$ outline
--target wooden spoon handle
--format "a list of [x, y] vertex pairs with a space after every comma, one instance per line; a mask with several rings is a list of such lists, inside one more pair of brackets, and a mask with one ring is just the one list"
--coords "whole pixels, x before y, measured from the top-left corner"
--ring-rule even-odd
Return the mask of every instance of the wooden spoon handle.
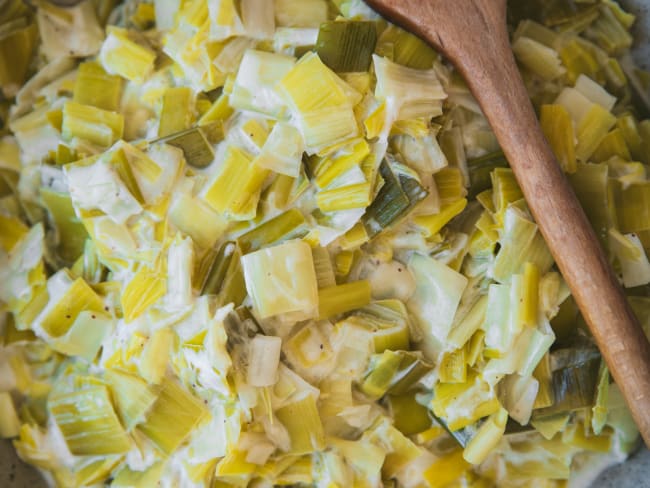
[[592, 228], [543, 135], [511, 51], [506, 26], [506, 0], [368, 0], [369, 4], [390, 19], [418, 35], [444, 53], [463, 75], [486, 115], [512, 168], [535, 219], [627, 403], [646, 444], [650, 447], [650, 345], [629, 305]]

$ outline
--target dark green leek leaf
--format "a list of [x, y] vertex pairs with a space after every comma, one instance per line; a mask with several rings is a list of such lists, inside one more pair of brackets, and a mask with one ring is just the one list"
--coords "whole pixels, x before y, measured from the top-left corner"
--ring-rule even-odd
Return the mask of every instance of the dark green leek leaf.
[[321, 24], [315, 49], [321, 60], [329, 67], [336, 72], [361, 72], [369, 69], [377, 39], [376, 23], [367, 21], [334, 21]]

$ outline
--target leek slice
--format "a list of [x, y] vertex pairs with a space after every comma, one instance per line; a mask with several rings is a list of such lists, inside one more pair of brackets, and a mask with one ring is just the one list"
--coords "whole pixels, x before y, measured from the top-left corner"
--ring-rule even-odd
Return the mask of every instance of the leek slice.
[[[172, 379], [167, 378], [163, 381], [161, 390], [158, 397], [149, 412], [146, 421], [137, 427], [143, 433], [166, 455], [173, 453], [187, 438], [196, 427], [210, 415], [204, 404]], [[168, 419], [174, 419], [173, 423]]]
[[300, 132], [293, 126], [283, 122], [278, 122], [273, 127], [265, 142], [260, 154], [255, 158], [255, 163], [261, 167], [275, 171], [275, 172], [295, 178], [299, 176], [302, 163], [302, 157], [304, 150], [304, 141]]
[[425, 198], [427, 194], [426, 190], [421, 186], [418, 180], [408, 173], [399, 171], [399, 167], [392, 165], [385, 160], [381, 163], [380, 174], [383, 179], [384, 183], [372, 203], [367, 209], [362, 219], [367, 235], [373, 237], [394, 225], [414, 208], [416, 204]]
[[353, 100], [350, 95], [349, 87], [321, 61], [316, 53], [308, 53], [278, 82], [278, 89], [287, 101], [295, 116], [303, 135], [308, 152], [316, 152], [324, 148], [354, 137], [358, 134], [358, 126], [352, 109], [353, 105]]
[[534, 418], [543, 417], [592, 406], [597, 385], [600, 362], [600, 357], [595, 349], [565, 349], [554, 352], [553, 356], [565, 363], [553, 371], [552, 378], [552, 385], [555, 399], [553, 405], [535, 411]]
[[306, 454], [321, 450], [325, 447], [325, 437], [320, 417], [316, 406], [316, 402], [313, 396], [306, 392], [294, 401], [278, 409], [275, 413], [279, 421], [284, 425], [289, 435], [292, 454], [297, 455]]
[[136, 376], [122, 371], [112, 369], [105, 372], [105, 377], [110, 387], [112, 395], [116, 405], [117, 412], [126, 430], [130, 431], [138, 424], [144, 421], [149, 410], [157, 398], [157, 392], [149, 386], [143, 380]]
[[17, 437], [20, 433], [21, 424], [15, 409], [14, 403], [9, 393], [4, 391], [0, 393], [0, 417], [0, 438], [5, 439]]
[[71, 199], [69, 194], [57, 192], [45, 188], [41, 188], [40, 195], [49, 212], [57, 231], [58, 251], [62, 260], [67, 263], [73, 263], [83, 252], [86, 240], [88, 236], [84, 226], [79, 220], [75, 214]]
[[107, 74], [100, 65], [92, 62], [85, 62], [80, 65], [75, 83], [73, 97], [73, 101], [80, 104], [89, 105], [105, 110], [112, 111], [118, 111], [122, 93], [122, 82], [119, 77]]
[[192, 114], [189, 109], [193, 102], [193, 95], [191, 89], [187, 87], [174, 87], [166, 89], [163, 95], [158, 132], [158, 137], [165, 137], [175, 133], [183, 131], [190, 127]]
[[547, 81], [553, 80], [562, 76], [566, 71], [561, 62], [559, 55], [556, 51], [533, 39], [520, 35], [512, 45], [513, 51], [518, 61], [541, 78]]
[[423, 337], [423, 347], [429, 359], [436, 359], [437, 351], [439, 347], [447, 337], [453, 323], [454, 316], [468, 282], [467, 278], [436, 260], [432, 258], [418, 254], [413, 254], [408, 263], [409, 269], [413, 274], [416, 281], [416, 291], [407, 303], [408, 309], [416, 319]]
[[422, 117], [434, 117], [442, 113], [442, 101], [447, 97], [434, 70], [418, 70], [401, 66], [377, 55], [373, 55], [373, 61], [377, 79], [377, 84], [375, 90], [375, 96], [380, 100], [392, 100], [394, 113], [390, 121]]
[[235, 108], [255, 111], [275, 117], [282, 115], [285, 105], [276, 89], [276, 85], [291, 71], [295, 64], [295, 60], [291, 57], [249, 49], [244, 55], [240, 64], [230, 97], [230, 105]]
[[493, 448], [497, 445], [504, 433], [506, 424], [508, 417], [507, 413], [504, 409], [500, 409], [499, 411], [491, 415], [481, 426], [474, 437], [471, 440], [463, 452], [463, 456], [465, 460], [473, 464], [479, 464], [483, 462]]
[[113, 408], [107, 386], [96, 386], [74, 392], [50, 397], [48, 401], [48, 409], [62, 433], [68, 448], [72, 454], [85, 456], [94, 455], [121, 454], [131, 450], [131, 442], [129, 437], [123, 429]]
[[337, 22], [327, 22], [320, 25], [316, 47], [316, 52], [324, 63], [335, 72], [356, 72], [367, 71], [371, 63], [377, 40], [377, 30], [374, 22], [355, 21]]
[[77, 137], [99, 146], [108, 147], [121, 138], [123, 134], [124, 124], [124, 120], [122, 114], [101, 109], [73, 102], [67, 102], [63, 108], [62, 136], [67, 140]]
[[154, 62], [156, 58], [156, 54], [148, 48], [134, 42], [128, 38], [126, 31], [114, 27], [109, 29], [109, 33], [102, 45], [99, 55], [99, 61], [108, 73], [120, 75], [130, 81], [135, 82], [143, 82], [153, 68]]
[[370, 303], [371, 299], [371, 291], [369, 282], [364, 280], [333, 286], [318, 290], [318, 313], [319, 319], [324, 319], [360, 308]]
[[[50, 289], [51, 300], [56, 299], [56, 303], [49, 303], [40, 320], [40, 327], [52, 337], [59, 337], [67, 333], [81, 313], [85, 311], [99, 313], [104, 313], [104, 305], [101, 299], [82, 278], [73, 279], [66, 270], [62, 270], [48, 280], [48, 289]], [[55, 292], [58, 295], [52, 296]]]
[[543, 105], [541, 108], [540, 121], [544, 134], [549, 142], [558, 161], [564, 172], [569, 173], [573, 173], [577, 170], [575, 151], [575, 138], [573, 125], [568, 111], [561, 105]]
[[277, 382], [277, 373], [280, 357], [282, 340], [278, 337], [258, 335], [251, 340], [249, 354], [250, 359], [247, 371], [248, 384], [257, 387], [266, 387], [271, 386]]
[[[200, 127], [195, 127], [164, 137], [158, 139], [153, 142], [159, 142], [168, 144], [181, 149], [189, 165], [196, 168], [204, 168], [208, 166], [213, 162], [215, 155], [212, 145], [206, 136], [206, 132]], [[164, 132], [168, 131], [175, 127], [167, 127]], [[159, 130], [159, 133], [164, 131]]]
[[207, 184], [203, 199], [218, 212], [225, 214], [233, 220], [248, 220], [255, 216], [262, 186], [268, 175], [268, 171], [256, 165], [251, 155], [240, 149], [233, 146], [228, 146], [222, 165], [215, 178]]
[[317, 27], [327, 20], [328, 7], [326, 0], [278, 0], [275, 4], [275, 18], [278, 25], [288, 27]]
[[310, 246], [302, 241], [293, 241], [263, 249], [243, 256], [241, 260], [247, 291], [252, 300], [256, 311], [261, 318], [292, 312], [299, 312], [308, 316], [315, 314], [318, 306], [318, 297], [317, 282]]

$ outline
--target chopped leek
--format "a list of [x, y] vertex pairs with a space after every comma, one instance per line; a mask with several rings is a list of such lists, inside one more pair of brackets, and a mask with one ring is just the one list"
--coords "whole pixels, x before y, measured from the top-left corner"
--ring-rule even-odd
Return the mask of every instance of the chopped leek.
[[247, 291], [253, 302], [256, 312], [263, 318], [279, 314], [294, 312], [300, 312], [308, 317], [314, 315], [318, 307], [319, 295], [311, 250], [308, 244], [295, 240], [272, 247], [263, 249], [243, 256], [241, 260]]
[[374, 22], [359, 21], [339, 22], [327, 22], [320, 25], [316, 47], [316, 51], [323, 62], [335, 72], [354, 72], [367, 71], [372, 61], [371, 57], [377, 41], [377, 33]]
[[77, 391], [52, 397], [48, 402], [48, 408], [62, 434], [71, 453], [77, 455], [99, 455], [125, 453], [131, 449], [129, 437], [123, 429], [113, 408], [107, 386], [95, 386]]
[[[191, 433], [209, 414], [203, 403], [173, 380], [167, 378], [163, 383], [158, 397], [151, 407], [145, 422], [139, 425], [138, 429], [148, 437], [165, 455], [169, 455], [179, 447]], [[170, 422], [171, 417], [174, 421]]]

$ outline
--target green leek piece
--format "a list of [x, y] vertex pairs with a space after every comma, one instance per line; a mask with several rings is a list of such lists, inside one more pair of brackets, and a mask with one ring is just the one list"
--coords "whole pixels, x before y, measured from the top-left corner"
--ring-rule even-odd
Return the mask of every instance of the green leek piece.
[[138, 365], [138, 370], [141, 376], [148, 382], [155, 385], [160, 384], [164, 379], [166, 374], [170, 356], [175, 338], [174, 332], [168, 328], [160, 328], [153, 333], [145, 343]]
[[324, 188], [328, 187], [350, 170], [363, 162], [366, 157], [370, 154], [370, 146], [364, 138], [354, 140], [336, 152], [333, 156], [329, 156], [320, 158], [312, 158], [309, 169], [314, 177], [316, 183], [319, 188]]
[[426, 197], [427, 192], [416, 179], [405, 173], [401, 173], [385, 159], [380, 165], [380, 174], [385, 182], [362, 218], [368, 236], [373, 237], [394, 225], [405, 216], [422, 200]]
[[297, 208], [293, 208], [269, 220], [240, 236], [237, 240], [244, 254], [258, 250], [264, 247], [280, 243], [284, 241], [303, 237], [307, 234], [308, 230], [306, 221], [302, 213]]
[[99, 146], [106, 147], [111, 146], [113, 143], [122, 138], [124, 127], [124, 119], [122, 114], [72, 102], [66, 102], [63, 109], [62, 135], [64, 139], [69, 140], [76, 138], [82, 139]]
[[601, 434], [607, 421], [608, 413], [607, 403], [608, 404], [610, 376], [609, 371], [603, 360], [600, 366], [598, 377], [598, 381], [592, 414], [591, 426], [594, 434], [599, 435]]
[[127, 431], [131, 431], [136, 425], [142, 423], [145, 419], [148, 412], [158, 397], [157, 391], [139, 377], [123, 371], [112, 369], [108, 369], [105, 374], [105, 378], [110, 388], [116, 407], [117, 412], [123, 424]]
[[57, 192], [46, 188], [41, 188], [40, 195], [44, 204], [48, 210], [57, 232], [58, 242], [58, 253], [63, 261], [67, 263], [73, 263], [83, 252], [86, 240], [88, 236], [84, 226], [76, 216], [69, 194]]
[[535, 418], [540, 418], [555, 414], [568, 412], [593, 405], [598, 381], [598, 375], [601, 359], [597, 350], [586, 348], [564, 349], [553, 352], [552, 356], [561, 358], [562, 366], [552, 372], [554, 402], [552, 406], [535, 410], [533, 414]]
[[201, 294], [214, 294], [218, 296], [218, 302], [224, 305], [231, 303], [238, 307], [246, 297], [246, 290], [243, 273], [240, 260], [242, 253], [239, 246], [232, 242], [226, 242], [221, 246], [214, 259], [206, 276], [203, 286], [201, 290]]
[[373, 427], [365, 432], [362, 439], [367, 439], [376, 444], [387, 449], [387, 453], [382, 470], [382, 475], [387, 478], [393, 477], [407, 465], [422, 455], [422, 449], [390, 424], [389, 420], [385, 417], [377, 421]]
[[562, 64], [557, 51], [535, 40], [521, 36], [512, 45], [513, 51], [518, 61], [529, 70], [544, 80], [549, 81], [556, 79], [562, 76], [566, 71]]
[[609, 131], [616, 123], [616, 117], [599, 105], [594, 104], [588, 112], [584, 116], [582, 120], [578, 125], [576, 129], [577, 145], [575, 150], [576, 158], [580, 161], [587, 162], [599, 146]]
[[63, 336], [59, 337], [51, 343], [51, 347], [58, 352], [71, 356], [76, 356], [84, 359], [90, 363], [94, 360], [101, 347], [103, 341], [113, 327], [113, 322], [111, 317], [106, 314], [95, 311], [82, 311], [76, 318], [74, 322]]
[[455, 450], [437, 459], [424, 471], [423, 476], [429, 486], [436, 488], [440, 488], [451, 485], [462, 477], [463, 474], [469, 470], [471, 466], [463, 457], [463, 450]]
[[382, 33], [377, 44], [377, 53], [385, 56], [390, 54], [395, 63], [411, 68], [423, 70], [431, 68], [438, 55], [436, 51], [419, 38], [413, 34], [393, 25], [389, 25]]
[[622, 233], [636, 233], [650, 229], [650, 182], [633, 184], [626, 188], [622, 188], [616, 195], [616, 208], [620, 230]]
[[29, 20], [28, 16], [22, 16], [12, 21], [5, 22], [0, 25], [0, 88], [7, 97], [11, 97], [26, 80], [34, 51], [38, 38], [38, 29], [36, 23]]
[[366, 280], [362, 280], [320, 289], [318, 292], [318, 313], [319, 319], [324, 319], [345, 313], [365, 306], [369, 304], [371, 300], [371, 294], [370, 283]]
[[18, 417], [13, 400], [9, 392], [3, 392], [0, 392], [0, 438], [5, 439], [16, 437], [20, 434], [21, 423]]
[[482, 463], [487, 457], [503, 436], [508, 418], [508, 414], [506, 410], [502, 408], [499, 411], [491, 415], [481, 426], [465, 448], [463, 454], [464, 459], [469, 462], [476, 465]]
[[258, 202], [260, 197], [262, 186], [268, 175], [269, 171], [256, 165], [251, 155], [240, 149], [230, 145], [226, 151], [220, 170], [213, 181], [209, 183], [204, 198], [207, 203], [218, 212], [226, 215], [233, 220], [249, 220], [256, 215]]
[[467, 366], [464, 347], [456, 350], [444, 353], [443, 357], [439, 364], [439, 380], [444, 383], [463, 383], [466, 381], [467, 373]]
[[[56, 297], [56, 303], [50, 304], [41, 319], [41, 326], [51, 337], [61, 337], [67, 332], [82, 312], [86, 311], [100, 313], [104, 313], [104, 305], [102, 300], [82, 278], [73, 279], [67, 270], [62, 270], [49, 279], [49, 284], [61, 294]], [[51, 296], [50, 301], [55, 298]]]
[[615, 15], [609, 5], [600, 5], [600, 16], [585, 30], [585, 36], [593, 41], [606, 51], [609, 55], [617, 55], [628, 49], [632, 46], [633, 38], [626, 28]]
[[123, 429], [113, 408], [107, 386], [94, 386], [69, 393], [50, 397], [48, 401], [48, 409], [60, 430], [71, 453], [80, 456], [116, 454], [125, 453], [131, 449], [131, 442], [128, 435]]
[[491, 184], [491, 180], [490, 173], [496, 168], [503, 168], [508, 167], [508, 162], [504, 155], [501, 151], [497, 151], [478, 158], [469, 160], [468, 165], [470, 180], [470, 186], [468, 194], [469, 198], [474, 198], [480, 193], [490, 188]]
[[575, 152], [575, 138], [573, 124], [568, 111], [561, 105], [542, 105], [540, 115], [540, 121], [542, 129], [562, 169], [566, 173], [574, 173], [577, 168]]
[[616, 128], [608, 133], [592, 156], [593, 161], [598, 163], [607, 161], [613, 157], [617, 157], [627, 161], [631, 161], [632, 157], [626, 143], [623, 133], [621, 129]]
[[398, 396], [390, 395], [388, 398], [389, 407], [394, 421], [394, 426], [407, 437], [424, 431], [428, 429], [432, 426], [432, 419], [427, 408], [418, 402], [416, 398], [417, 392], [410, 393]]
[[511, 169], [507, 168], [497, 168], [491, 173], [492, 187], [493, 192], [492, 196], [494, 209], [499, 214], [498, 218], [503, 218], [505, 212], [509, 205], [523, 198], [523, 195]]
[[538, 381], [539, 385], [538, 392], [533, 407], [537, 409], [551, 406], [555, 402], [553, 387], [553, 378], [550, 361], [550, 354], [546, 353], [538, 364], [533, 373], [533, 377]]
[[256, 164], [267, 169], [273, 170], [277, 173], [295, 178], [299, 177], [302, 166], [302, 159], [304, 148], [304, 142], [301, 133], [293, 126], [283, 122], [278, 122], [273, 127], [265, 142], [261, 152], [255, 160]]
[[595, 435], [589, 431], [585, 425], [580, 423], [576, 423], [566, 427], [562, 433], [562, 442], [571, 447], [602, 453], [606, 453], [610, 451], [612, 447], [612, 439], [609, 431], [599, 435]]
[[200, 127], [195, 127], [161, 138], [151, 142], [158, 142], [165, 143], [180, 148], [183, 152], [186, 160], [189, 165], [195, 168], [204, 168], [208, 166], [213, 162], [215, 154], [213, 147], [207, 137], [204, 129]]
[[447, 341], [455, 347], [460, 348], [467, 344], [475, 333], [482, 325], [485, 319], [488, 301], [488, 297], [484, 295], [479, 298], [464, 315], [455, 317], [455, 319], [448, 336]]
[[125, 464], [116, 474], [111, 483], [111, 486], [117, 488], [145, 488], [158, 485], [159, 484], [162, 476], [165, 463], [161, 461], [158, 461], [143, 471], [138, 471], [132, 470]]
[[375, 353], [381, 353], [388, 349], [396, 351], [409, 349], [409, 319], [407, 310], [405, 306], [401, 301], [394, 299], [389, 299], [374, 302], [362, 308], [355, 312], [354, 317], [360, 319], [369, 326], [372, 332]]
[[[608, 168], [606, 164], [580, 164], [574, 174], [569, 176], [569, 180], [596, 233], [602, 242], [606, 242], [608, 229], [615, 225], [616, 221], [616, 215], [613, 210], [613, 196], [611, 195], [608, 183]], [[624, 215], [632, 215], [627, 207]], [[616, 208], [623, 208], [617, 203]], [[621, 222], [621, 227], [624, 227]]]
[[331, 69], [336, 72], [355, 72], [368, 71], [377, 40], [377, 30], [375, 22], [357, 21], [330, 21], [320, 25], [315, 50], [323, 62]]
[[441, 231], [443, 227], [447, 225], [450, 221], [461, 213], [467, 207], [467, 199], [463, 198], [453, 203], [447, 204], [442, 206], [439, 213], [431, 215], [418, 215], [413, 218], [413, 223], [425, 230], [427, 237], [433, 237]]
[[159, 257], [152, 266], [146, 263], [141, 263], [136, 273], [123, 289], [121, 296], [121, 305], [126, 321], [130, 322], [145, 312], [148, 308], [165, 295], [167, 288], [166, 263]]
[[650, 281], [650, 264], [642, 244], [638, 236], [634, 234], [622, 234], [613, 228], [609, 230], [610, 251], [616, 258], [620, 267], [621, 276], [624, 287], [629, 288], [645, 285]]
[[290, 452], [295, 455], [299, 455], [306, 454], [321, 450], [325, 447], [325, 437], [323, 428], [314, 397], [309, 392], [305, 392], [301, 397], [290, 403], [280, 408], [275, 412], [278, 419], [284, 426], [287, 430], [291, 445]]
[[193, 104], [193, 95], [192, 90], [188, 87], [174, 87], [172, 88], [167, 88], [163, 94], [161, 111], [158, 132], [158, 137], [164, 137], [184, 131], [190, 127], [192, 115], [190, 108]]
[[600, 66], [594, 54], [589, 50], [577, 39], [571, 39], [563, 45], [559, 52], [563, 64], [567, 70], [567, 77], [570, 83], [574, 83], [582, 73], [595, 80], [596, 76], [600, 70]]
[[119, 75], [132, 82], [141, 83], [153, 69], [156, 56], [155, 52], [135, 42], [128, 38], [127, 31], [111, 26], [108, 30], [108, 35], [102, 45], [99, 55], [99, 59], [105, 70], [110, 73]]
[[312, 317], [317, 311], [319, 295], [311, 250], [308, 244], [302, 241], [293, 240], [273, 247], [265, 248], [243, 256], [241, 260], [247, 290], [252, 300], [256, 313], [262, 318], [292, 312], [298, 312]]
[[[228, 221], [223, 217], [215, 212], [210, 206], [201, 199], [192, 195], [190, 190], [186, 191], [180, 191], [173, 199], [168, 214], [171, 223], [179, 230], [185, 234], [190, 236], [197, 245], [204, 249], [212, 247], [225, 231], [228, 225]], [[192, 215], [192, 219], [187, 217]]]
[[94, 62], [84, 62], [79, 65], [77, 76], [75, 83], [73, 95], [73, 101], [80, 104], [94, 106], [101, 109], [111, 111], [119, 111], [122, 92], [122, 80], [117, 76], [107, 74], [101, 66]]
[[431, 371], [432, 367], [416, 353], [401, 351], [394, 352], [386, 349], [382, 354], [372, 356], [369, 367], [369, 371], [360, 386], [361, 391], [373, 399], [381, 398], [385, 394], [402, 395], [407, 393], [421, 378]]
[[148, 413], [146, 421], [137, 427], [143, 433], [166, 455], [173, 453], [187, 438], [198, 425], [209, 416], [209, 412], [201, 401], [173, 380], [169, 378], [163, 381], [161, 390], [157, 399]]
[[301, 27], [305, 28], [309, 27], [316, 28], [323, 22], [327, 21], [328, 11], [328, 6], [326, 0], [278, 0], [275, 4], [276, 20], [279, 25], [285, 27]]
[[637, 121], [633, 114], [625, 112], [618, 117], [617, 126], [620, 130], [633, 159], [647, 163], [642, 154], [642, 140]]
[[511, 205], [505, 211], [503, 232], [500, 241], [501, 246], [494, 263], [493, 275], [496, 280], [502, 282], [507, 281], [513, 274], [522, 272], [527, 261], [537, 266], [541, 274], [547, 273], [553, 263], [553, 259], [541, 234], [538, 230], [537, 225], [533, 222], [516, 207]]
[[319, 246], [312, 248], [312, 253], [317, 280], [319, 289], [331, 287], [336, 285], [336, 280], [331, 257], [327, 248]]

